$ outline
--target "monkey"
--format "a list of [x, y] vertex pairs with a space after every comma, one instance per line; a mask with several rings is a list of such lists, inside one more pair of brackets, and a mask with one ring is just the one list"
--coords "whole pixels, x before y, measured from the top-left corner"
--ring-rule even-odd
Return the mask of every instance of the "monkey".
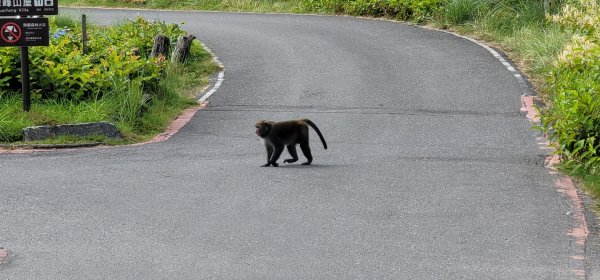
[[296, 144], [299, 144], [302, 151], [307, 160], [301, 165], [310, 165], [313, 159], [309, 145], [309, 130], [308, 126], [312, 127], [317, 133], [325, 149], [327, 149], [326, 141], [318, 128], [313, 122], [307, 119], [295, 120], [277, 122], [263, 120], [256, 123], [256, 134], [263, 142], [267, 151], [267, 163], [261, 167], [271, 166], [275, 167], [279, 166], [277, 162], [285, 146], [292, 158], [284, 160], [284, 163], [292, 163], [298, 161], [298, 156], [296, 150]]

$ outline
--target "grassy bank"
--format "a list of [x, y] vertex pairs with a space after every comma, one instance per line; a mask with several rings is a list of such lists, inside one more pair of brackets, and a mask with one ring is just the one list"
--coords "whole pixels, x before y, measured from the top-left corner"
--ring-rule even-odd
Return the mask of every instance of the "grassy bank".
[[[168, 57], [149, 57], [154, 36], [158, 34], [168, 35], [172, 42], [185, 33], [180, 27], [162, 22], [151, 22], [141, 19], [130, 21], [114, 27], [88, 26], [89, 44], [84, 55], [81, 41], [81, 26], [70, 18], [56, 17], [50, 19], [52, 36], [50, 47], [34, 47], [30, 49], [32, 106], [29, 112], [23, 112], [21, 94], [18, 90], [20, 86], [20, 62], [17, 48], [1, 48], [0, 71], [0, 143], [13, 143], [21, 141], [21, 131], [24, 127], [40, 125], [52, 125], [103, 121], [115, 123], [125, 139], [120, 142], [101, 140], [113, 144], [144, 141], [163, 131], [166, 127], [183, 109], [196, 105], [195, 96], [201, 88], [209, 83], [210, 76], [220, 69], [196, 40], [192, 46], [189, 59], [184, 63], [171, 63]], [[69, 137], [47, 140], [48, 143], [100, 141], [97, 137], [93, 139], [76, 139]]]
[[213, 11], [227, 11], [250, 12], [303, 12], [299, 9], [300, 5], [300, 0], [261, 0], [257, 1], [249, 0], [191, 0], [187, 1], [165, 0], [148, 0], [144, 1], [136, 0], [61, 0], [60, 5], [73, 6], [110, 7], [144, 8], [149, 9], [187, 9]]

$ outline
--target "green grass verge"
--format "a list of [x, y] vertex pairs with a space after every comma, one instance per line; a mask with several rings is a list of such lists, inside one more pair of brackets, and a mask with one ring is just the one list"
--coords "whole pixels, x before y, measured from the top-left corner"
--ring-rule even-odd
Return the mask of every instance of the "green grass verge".
[[[582, 186], [584, 191], [588, 194], [597, 202], [600, 198], [600, 175], [596, 172], [589, 170], [585, 168], [579, 164], [575, 164], [568, 162], [562, 162], [558, 167], [563, 173], [567, 174], [576, 179], [577, 185]], [[593, 210], [597, 213], [600, 213], [600, 204], [596, 203]]]
[[61, 0], [60, 5], [71, 6], [115, 7], [137, 8], [158, 9], [188, 9], [214, 11], [260, 12], [299, 12], [300, 0], [260, 0], [256, 1], [252, 0], [191, 0], [187, 1], [165, 0], [148, 0], [144, 1], [128, 0]]

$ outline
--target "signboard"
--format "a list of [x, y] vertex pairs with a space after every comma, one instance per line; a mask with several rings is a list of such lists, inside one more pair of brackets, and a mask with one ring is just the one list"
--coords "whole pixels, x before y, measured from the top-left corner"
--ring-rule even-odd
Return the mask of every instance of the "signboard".
[[30, 18], [8, 19], [0, 19], [0, 47], [17, 46], [49, 46], [49, 26], [47, 18]]
[[0, 16], [23, 16], [46, 15], [58, 15], [58, 0], [0, 0]]

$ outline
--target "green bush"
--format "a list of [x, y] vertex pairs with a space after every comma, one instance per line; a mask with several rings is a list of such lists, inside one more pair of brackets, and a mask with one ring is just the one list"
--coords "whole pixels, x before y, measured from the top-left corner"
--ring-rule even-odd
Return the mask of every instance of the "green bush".
[[477, 17], [482, 9], [486, 6], [486, 0], [448, 0], [443, 7], [443, 15], [446, 21], [452, 24], [462, 24], [471, 21]]
[[597, 172], [597, 164], [600, 159], [600, 11], [595, 1], [587, 0], [581, 0], [578, 6], [566, 6], [561, 14], [551, 17], [554, 21], [576, 33], [571, 41], [565, 48], [555, 63], [553, 71], [549, 78], [550, 90], [547, 105], [542, 114], [542, 126], [556, 144], [559, 152], [569, 163], [575, 163]]
[[341, 0], [302, 0], [300, 5], [304, 11], [334, 13], [345, 13], [353, 15], [362, 16], [387, 17], [405, 20], [411, 20], [420, 21], [432, 16], [441, 6], [443, 0], [353, 0], [349, 1]]
[[[58, 35], [52, 37], [49, 47], [31, 47], [30, 56], [30, 62], [31, 90], [33, 98], [39, 100], [58, 99], [75, 100], [85, 100], [98, 98], [115, 87], [119, 88], [134, 80], [139, 82], [145, 90], [150, 91], [157, 86], [160, 75], [166, 64], [164, 58], [158, 59], [149, 57], [154, 37], [159, 34], [166, 35], [174, 43], [179, 35], [186, 34], [179, 26], [162, 22], [151, 22], [141, 18], [130, 20], [123, 24], [115, 27], [99, 28], [90, 28], [88, 36], [90, 41], [85, 55], [81, 43], [81, 31], [79, 26], [63, 29], [57, 26], [55, 18], [50, 18], [51, 32]], [[0, 90], [17, 91], [20, 86], [20, 66], [19, 53], [16, 48], [1, 48], [0, 53]], [[59, 31], [65, 35], [59, 36]]]
[[21, 73], [16, 71], [20, 63], [19, 52], [18, 48], [12, 48], [4, 47], [0, 49], [0, 89], [12, 88], [20, 85], [20, 81], [17, 78]]
[[301, 11], [315, 12], [324, 13], [331, 13], [340, 14], [345, 12], [344, 2], [337, 0], [302, 0], [300, 3]]

